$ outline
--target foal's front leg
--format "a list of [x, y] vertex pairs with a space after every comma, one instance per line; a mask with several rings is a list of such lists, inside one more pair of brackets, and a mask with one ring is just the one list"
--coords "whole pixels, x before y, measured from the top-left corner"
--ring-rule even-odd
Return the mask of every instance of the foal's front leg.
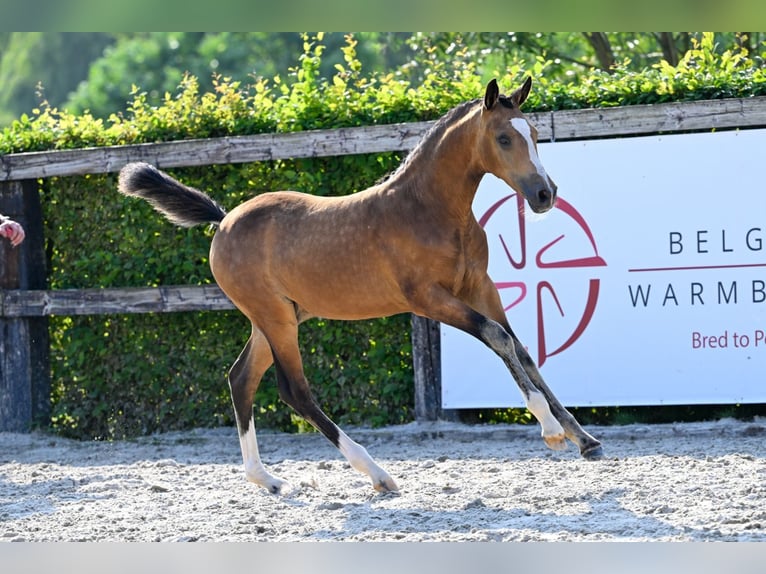
[[603, 449], [600, 442], [584, 430], [572, 414], [564, 407], [560, 403], [544, 381], [534, 361], [512, 332], [511, 334], [516, 342], [516, 349], [521, 363], [535, 387], [544, 395], [554, 415], [564, 428], [567, 437], [578, 446], [581, 456], [590, 460], [595, 460], [603, 457]]
[[[538, 402], [544, 403], [543, 411], [551, 413], [563, 428], [567, 438], [577, 445], [582, 456], [587, 459], [599, 459], [603, 454], [600, 442], [585, 431], [574, 417], [564, 408], [544, 381], [534, 361], [513, 331], [504, 312], [498, 291], [489, 276], [485, 276], [483, 280], [469, 298], [469, 304], [501, 327], [512, 339], [512, 346], [504, 352], [511, 352], [520, 364], [532, 386], [539, 392]], [[527, 401], [528, 408], [540, 420], [536, 413]]]
[[[435, 286], [425, 294], [422, 300], [412, 300], [414, 312], [462, 330], [480, 340], [491, 349], [503, 360], [520, 390], [528, 409], [541, 424], [543, 439], [548, 447], [558, 451], [566, 448], [566, 433], [561, 423], [551, 410], [546, 396], [535, 387], [519, 359], [517, 352], [517, 343], [509, 332], [497, 321], [478, 311], [440, 286]], [[487, 308], [477, 305], [481, 309]]]
[[553, 414], [547, 397], [532, 383], [526, 370], [519, 359], [519, 350], [521, 346], [515, 338], [511, 336], [501, 324], [477, 314], [476, 321], [478, 325], [478, 337], [502, 359], [510, 371], [521, 391], [526, 404], [527, 408], [540, 423], [542, 430], [542, 437], [547, 446], [554, 450], [566, 450], [566, 433], [558, 417]]

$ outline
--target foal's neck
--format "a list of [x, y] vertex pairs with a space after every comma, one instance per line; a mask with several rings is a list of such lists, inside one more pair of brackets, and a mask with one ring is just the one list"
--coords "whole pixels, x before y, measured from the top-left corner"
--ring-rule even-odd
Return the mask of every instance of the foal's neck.
[[[484, 172], [476, 150], [476, 135], [480, 112], [480, 107], [475, 105], [463, 110], [457, 108], [443, 117], [427, 134], [389, 181], [392, 185], [405, 189], [423, 203], [461, 221], [467, 221], [472, 213], [472, 203]], [[459, 112], [464, 112], [455, 117], [451, 116]]]

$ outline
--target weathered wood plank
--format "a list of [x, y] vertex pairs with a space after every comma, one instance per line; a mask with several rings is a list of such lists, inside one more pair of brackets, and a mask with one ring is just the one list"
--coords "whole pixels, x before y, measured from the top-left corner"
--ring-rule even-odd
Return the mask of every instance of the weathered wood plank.
[[0, 432], [27, 432], [31, 426], [33, 418], [33, 388], [30, 375], [30, 345], [29, 322], [21, 318], [0, 318]]
[[684, 102], [611, 108], [564, 111], [556, 112], [554, 116], [554, 137], [556, 141], [576, 139], [592, 139], [608, 137], [710, 130], [715, 129], [750, 128], [766, 126], [766, 96], [757, 98], [716, 100], [700, 102]]
[[[36, 423], [46, 424], [50, 410], [50, 386], [48, 366], [49, 347], [47, 317], [8, 317], [0, 316], [0, 431], [26, 431]], [[44, 288], [46, 284], [42, 213], [37, 185], [34, 181], [0, 183], [0, 212], [21, 223], [27, 231], [27, 239], [19, 246], [14, 249], [6, 239], [0, 239], [0, 289], [23, 290], [33, 288]]]
[[[128, 162], [145, 161], [165, 168], [275, 160], [279, 159], [406, 151], [412, 149], [433, 122], [420, 122], [275, 134], [265, 134], [71, 150], [21, 153], [0, 156], [0, 181], [115, 172]], [[766, 97], [734, 99], [536, 113], [529, 114], [538, 130], [540, 141], [594, 138], [683, 131], [761, 127], [766, 125]]]
[[202, 286], [166, 286], [151, 288], [70, 289], [60, 290], [7, 290], [0, 292], [0, 317], [41, 317], [53, 315], [80, 315], [167, 312], [233, 310], [233, 305], [216, 284]]
[[414, 146], [433, 122], [370, 126], [278, 134], [264, 134], [120, 146], [0, 155], [0, 181], [115, 172], [129, 162], [145, 161], [162, 168], [238, 163], [294, 158], [333, 156], [409, 150]]
[[438, 323], [423, 317], [411, 315], [411, 336], [414, 378], [415, 408], [415, 417], [416, 421], [436, 420], [441, 412], [441, 390], [440, 386], [441, 376], [441, 349]]
[[441, 351], [440, 324], [432, 320], [412, 314], [411, 319], [411, 334], [414, 382], [415, 406], [414, 410], [415, 420], [420, 421], [449, 420], [458, 420], [455, 411], [442, 409], [441, 380]]

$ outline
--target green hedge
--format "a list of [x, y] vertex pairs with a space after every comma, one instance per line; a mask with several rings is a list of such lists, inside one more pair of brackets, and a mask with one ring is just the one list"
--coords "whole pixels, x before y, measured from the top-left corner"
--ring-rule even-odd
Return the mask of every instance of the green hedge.
[[[80, 438], [114, 438], [181, 428], [233, 424], [233, 414], [225, 374], [247, 340], [250, 323], [236, 311], [161, 314], [57, 317], [51, 319], [54, 429]], [[69, 288], [191, 284], [212, 283], [207, 258], [212, 231], [201, 228], [179, 229], [167, 223], [144, 202], [127, 199], [116, 193], [116, 176], [93, 176], [84, 178], [59, 178], [43, 182], [42, 200], [46, 213], [46, 236], [51, 257], [50, 284], [53, 289]], [[319, 400], [340, 423], [380, 425], [410, 421], [413, 406], [409, 316], [351, 323], [310, 320], [300, 329], [307, 374]], [[232, 207], [261, 189], [304, 188], [309, 177], [313, 193], [350, 193], [357, 189], [355, 178], [377, 179], [396, 164], [393, 158], [350, 157], [346, 158], [218, 166], [172, 171], [174, 175], [195, 186], [207, 190], [224, 205]], [[278, 401], [273, 373], [268, 373], [256, 398], [258, 425], [284, 430], [305, 425]]]
[[[516, 86], [528, 72], [536, 82], [526, 110], [577, 108], [766, 94], [766, 78], [760, 57], [737, 53], [717, 54], [710, 34], [674, 68], [663, 64], [635, 74], [620, 66], [610, 74], [595, 71], [577, 85], [548, 82], [544, 72], [550, 63], [540, 59], [529, 71], [516, 64], [505, 70], [479, 70], [457, 50], [451, 62], [440, 62], [425, 53], [423, 63], [430, 70], [421, 86], [409, 86], [395, 75], [366, 76], [356, 59], [353, 37], [344, 49], [345, 63], [330, 80], [317, 76], [323, 49], [320, 38], [306, 38], [305, 50], [290, 77], [255, 80], [249, 87], [218, 77], [214, 93], [199, 94], [197, 79], [189, 77], [159, 106], [150, 106], [141, 90], [135, 88], [128, 114], [103, 121], [86, 114], [78, 117], [43, 105], [0, 132], [0, 153], [73, 148], [269, 132], [277, 132], [434, 119], [461, 101], [480, 96], [488, 77], [499, 77], [505, 92]], [[250, 329], [245, 319], [236, 312], [195, 313], [51, 318], [53, 429], [64, 434], [84, 438], [125, 437], [165, 430], [233, 423], [225, 373], [246, 341]], [[51, 289], [211, 283], [207, 261], [211, 230], [181, 230], [170, 225], [142, 202], [126, 199], [116, 193], [116, 177], [112, 175], [41, 180]], [[413, 403], [409, 317], [401, 316], [352, 324], [314, 320], [304, 325], [301, 336], [307, 374], [321, 404], [340, 424], [394, 424], [411, 420]], [[321, 195], [347, 194], [365, 188], [393, 169], [401, 159], [396, 153], [176, 169], [173, 175], [208, 192], [229, 209], [257, 193], [278, 189], [294, 189]], [[282, 429], [304, 428], [278, 400], [272, 374], [268, 373], [255, 400], [258, 425]]]

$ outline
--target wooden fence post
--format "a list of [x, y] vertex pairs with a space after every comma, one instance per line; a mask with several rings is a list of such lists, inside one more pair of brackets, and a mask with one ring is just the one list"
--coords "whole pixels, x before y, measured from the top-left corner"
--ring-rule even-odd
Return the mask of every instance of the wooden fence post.
[[[47, 424], [50, 412], [49, 346], [48, 317], [5, 317], [3, 308], [0, 317], [0, 431], [27, 432], [35, 424]], [[20, 246], [13, 248], [7, 240], [0, 238], [0, 287], [1, 291], [12, 290], [45, 289], [47, 285], [45, 258], [43, 218], [37, 183], [34, 179], [21, 182], [0, 182], [0, 212], [20, 223], [25, 228], [26, 238]]]
[[412, 356], [413, 360], [415, 395], [415, 421], [457, 420], [457, 412], [442, 409], [441, 402], [441, 357], [440, 324], [435, 321], [411, 314]]

